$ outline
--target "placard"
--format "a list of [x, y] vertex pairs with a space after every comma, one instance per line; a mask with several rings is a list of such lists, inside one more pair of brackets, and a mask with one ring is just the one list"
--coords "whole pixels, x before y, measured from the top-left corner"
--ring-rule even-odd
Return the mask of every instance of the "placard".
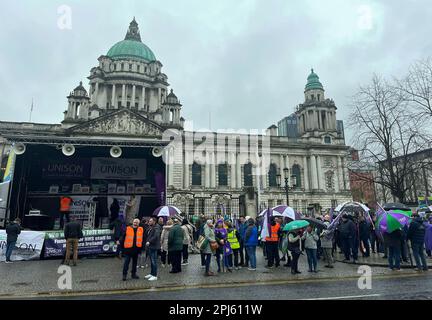
[[[45, 236], [45, 232], [33, 231], [22, 231], [18, 236], [17, 242], [14, 249], [12, 253], [11, 260], [15, 261], [20, 260], [39, 260], [41, 255]], [[6, 245], [7, 235], [5, 230], [0, 230], [0, 261], [5, 261]]]

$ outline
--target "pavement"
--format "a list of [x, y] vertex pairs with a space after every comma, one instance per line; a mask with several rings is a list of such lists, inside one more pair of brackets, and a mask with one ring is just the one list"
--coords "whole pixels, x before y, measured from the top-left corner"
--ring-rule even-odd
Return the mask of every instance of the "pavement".
[[[357, 264], [367, 265], [371, 266], [386, 267], [388, 266], [388, 259], [382, 257], [385, 256], [381, 253], [371, 253], [369, 257], [362, 257], [360, 254], [358, 259]], [[411, 257], [413, 265], [412, 266], [411, 262], [409, 258], [407, 262], [405, 262], [401, 260], [401, 268], [408, 269], [412, 269], [415, 265], [415, 261], [413, 256]], [[339, 262], [343, 262], [344, 258], [345, 257], [341, 254], [337, 254], [336, 258], [335, 260]], [[430, 269], [432, 266], [432, 259], [427, 257], [426, 256], [426, 260]], [[352, 261], [350, 262], [345, 262], [348, 263], [352, 263]]]
[[[59, 269], [61, 260], [47, 260], [15, 262], [11, 264], [0, 263], [0, 298], [25, 298], [80, 295], [100, 295], [117, 292], [132, 292], [142, 290], [151, 290], [161, 289], [174, 290], [184, 288], [206, 288], [230, 285], [246, 285], [273, 284], [293, 282], [333, 281], [343, 279], [359, 279], [359, 265], [335, 262], [335, 269], [324, 268], [323, 263], [319, 262], [318, 269], [321, 270], [317, 273], [307, 273], [307, 260], [305, 254], [300, 257], [299, 268], [302, 274], [296, 275], [291, 275], [290, 268], [284, 267], [269, 269], [263, 267], [266, 263], [262, 254], [262, 250], [257, 250], [257, 271], [250, 271], [245, 268], [228, 273], [221, 273], [213, 277], [205, 277], [200, 265], [200, 256], [192, 253], [189, 258], [189, 265], [182, 266], [182, 272], [178, 274], [169, 274], [169, 268], [158, 267], [158, 281], [150, 282], [143, 278], [149, 273], [150, 268], [139, 269], [138, 274], [141, 278], [137, 280], [130, 279], [130, 274], [127, 281], [122, 281], [122, 261], [116, 258], [93, 258], [81, 259], [76, 267], [71, 267], [71, 289], [60, 289], [58, 283], [64, 280], [63, 272]], [[372, 276], [385, 277], [394, 275], [395, 271], [390, 270], [382, 262], [382, 266], [373, 266], [372, 271]], [[411, 269], [404, 269], [397, 274], [410, 276], [417, 273]], [[382, 260], [387, 260], [373, 256], [369, 261]], [[215, 270], [216, 264], [213, 258], [211, 269]], [[341, 260], [341, 256], [337, 256], [336, 260]]]

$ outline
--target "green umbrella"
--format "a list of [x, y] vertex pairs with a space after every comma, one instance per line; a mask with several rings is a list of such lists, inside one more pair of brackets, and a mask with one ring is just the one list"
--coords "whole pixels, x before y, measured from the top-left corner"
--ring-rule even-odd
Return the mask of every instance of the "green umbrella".
[[402, 229], [404, 226], [409, 224], [411, 217], [412, 213], [410, 211], [402, 210], [390, 210], [385, 212], [380, 215], [376, 224], [379, 229], [382, 233], [387, 232], [385, 233], [390, 233], [398, 229]]
[[293, 230], [298, 229], [304, 228], [309, 225], [309, 222], [305, 220], [295, 220], [291, 222], [285, 225], [285, 226], [283, 229], [283, 231], [288, 231], [288, 232]]

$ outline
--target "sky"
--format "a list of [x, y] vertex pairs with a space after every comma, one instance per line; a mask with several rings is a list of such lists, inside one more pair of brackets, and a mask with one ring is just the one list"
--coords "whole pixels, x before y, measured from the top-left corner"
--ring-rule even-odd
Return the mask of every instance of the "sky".
[[[82, 81], [86, 86], [90, 69], [98, 64], [97, 58], [105, 53], [117, 42], [123, 40], [130, 22], [134, 16], [139, 25], [142, 41], [151, 49], [162, 64], [169, 83], [183, 105], [182, 116], [187, 120], [193, 120], [193, 129], [265, 129], [295, 111], [296, 106], [304, 101], [304, 87], [311, 68], [318, 74], [325, 89], [325, 96], [334, 100], [337, 107], [337, 119], [347, 122], [351, 109], [351, 99], [360, 85], [368, 84], [374, 73], [389, 77], [401, 77], [413, 62], [432, 54], [431, 24], [432, 8], [428, 0], [330, 0], [326, 1], [312, 0], [213, 0], [63, 1], [46, 0], [36, 1], [19, 0], [3, 4], [0, 13], [0, 121], [29, 121], [32, 98], [34, 102], [32, 122], [57, 123], [63, 120], [63, 112], [67, 107], [66, 95]], [[347, 144], [353, 134], [347, 130]]]

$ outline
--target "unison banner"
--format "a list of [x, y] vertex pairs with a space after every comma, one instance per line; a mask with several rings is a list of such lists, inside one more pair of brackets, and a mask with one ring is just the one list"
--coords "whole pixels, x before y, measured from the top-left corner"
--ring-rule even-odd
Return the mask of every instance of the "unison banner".
[[[44, 242], [45, 236], [45, 232], [31, 231], [22, 231], [19, 235], [14, 249], [10, 260], [36, 260], [40, 259]], [[5, 261], [6, 259], [5, 255], [6, 251], [7, 235], [5, 230], [0, 230], [0, 261]]]
[[146, 159], [136, 159], [114, 158], [92, 158], [91, 175], [91, 179], [110, 179], [133, 180], [146, 180]]
[[[117, 246], [114, 240], [111, 230], [107, 229], [97, 229], [93, 230], [83, 230], [83, 238], [79, 239], [78, 250], [78, 255], [87, 255], [110, 254], [115, 253], [117, 249]], [[66, 240], [62, 231], [58, 232], [45, 232], [45, 245], [44, 256], [45, 258], [52, 257], [64, 257], [66, 250]]]
[[41, 167], [42, 177], [47, 179], [70, 178], [88, 178], [90, 173], [90, 159], [71, 159], [63, 158], [61, 159], [45, 159], [41, 160]]

